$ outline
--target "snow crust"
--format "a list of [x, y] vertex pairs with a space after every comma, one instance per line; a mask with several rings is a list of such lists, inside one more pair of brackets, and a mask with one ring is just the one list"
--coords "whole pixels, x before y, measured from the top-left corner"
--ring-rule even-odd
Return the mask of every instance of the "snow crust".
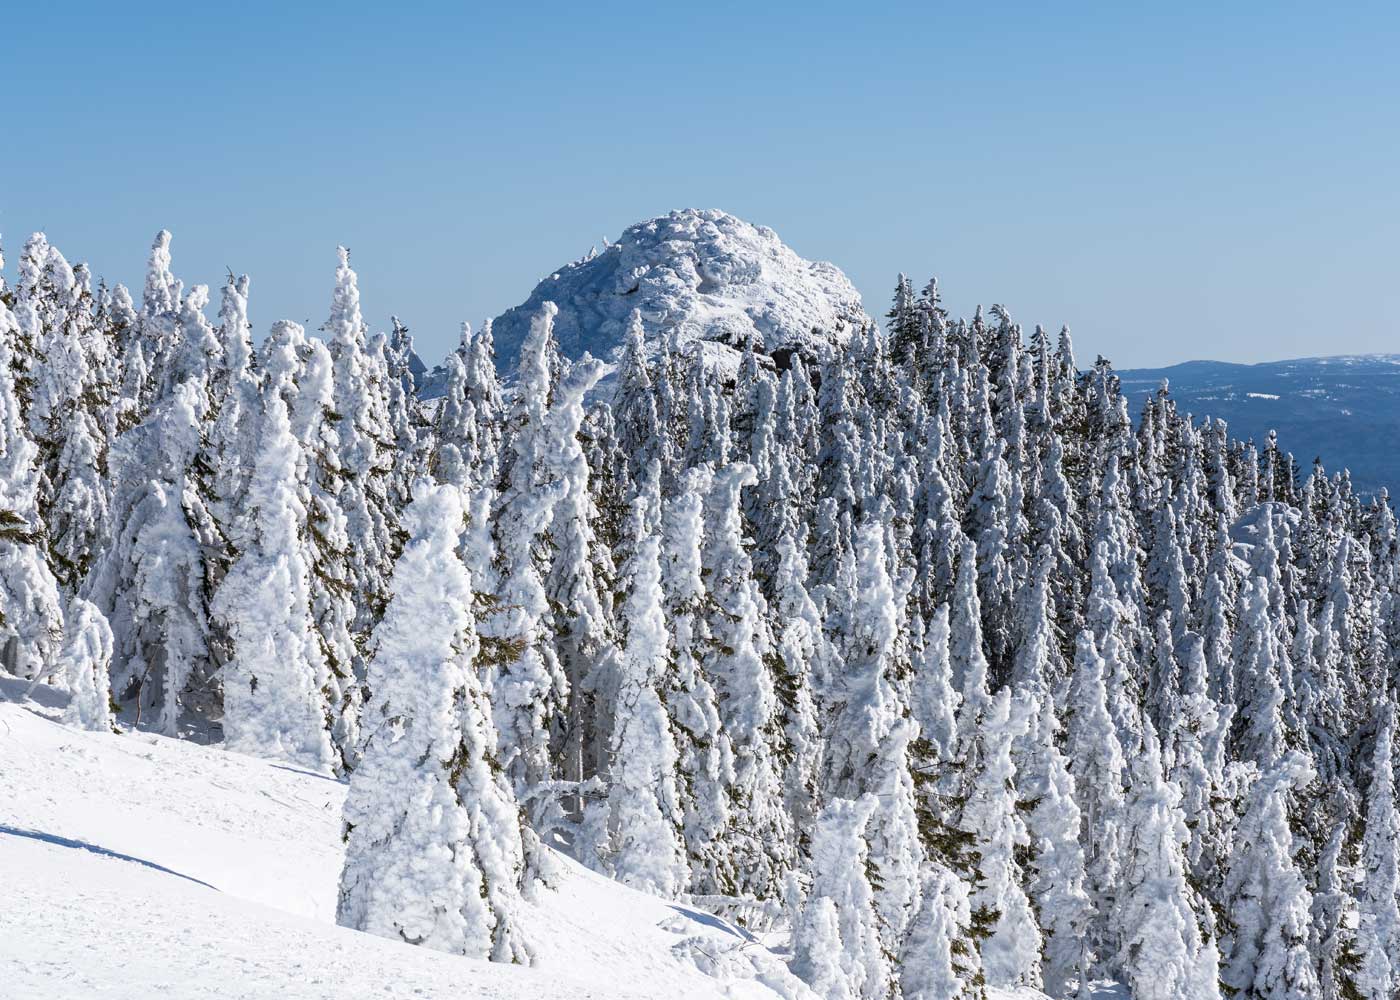
[[751, 224], [719, 210], [686, 209], [634, 225], [605, 248], [565, 267], [541, 281], [526, 301], [493, 321], [498, 369], [509, 372], [528, 332], [530, 320], [548, 300], [560, 307], [554, 330], [563, 354], [576, 358], [586, 351], [605, 360], [617, 360], [632, 310], [640, 310], [649, 344], [674, 335], [682, 346], [700, 339], [739, 348], [755, 337], [768, 352], [792, 348], [822, 359], [868, 320], [855, 287], [834, 264], [804, 260], [783, 243], [772, 229]]

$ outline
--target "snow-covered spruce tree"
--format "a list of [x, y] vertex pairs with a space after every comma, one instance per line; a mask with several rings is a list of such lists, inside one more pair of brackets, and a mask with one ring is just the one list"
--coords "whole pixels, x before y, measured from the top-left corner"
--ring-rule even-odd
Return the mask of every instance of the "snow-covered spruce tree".
[[919, 892], [919, 908], [911, 921], [899, 958], [899, 983], [903, 1000], [981, 1000], [985, 995], [985, 978], [977, 949], [969, 945], [972, 915], [967, 884], [948, 869], [935, 865], [924, 872]]
[[614, 693], [606, 688], [605, 667], [615, 654], [612, 599], [613, 557], [594, 529], [601, 518], [590, 485], [590, 467], [579, 438], [584, 421], [583, 397], [601, 375], [597, 365], [588, 355], [571, 365], [556, 390], [548, 417], [549, 441], [546, 451], [546, 482], [562, 484], [562, 494], [553, 507], [548, 533], [551, 556], [545, 587], [554, 625], [553, 643], [567, 688], [566, 715], [555, 720], [551, 739], [562, 777], [579, 782], [605, 768], [607, 735], [613, 728], [607, 708], [614, 703]]
[[893, 974], [889, 957], [881, 946], [874, 894], [867, 876], [868, 853], [864, 834], [876, 810], [877, 800], [869, 796], [856, 800], [834, 798], [828, 802], [818, 820], [813, 838], [812, 885], [794, 931], [793, 971], [823, 997], [849, 997], [864, 1000], [884, 1000], [889, 995]]
[[390, 602], [375, 635], [375, 655], [370, 665], [363, 757], [352, 776], [344, 811], [346, 854], [336, 918], [341, 925], [447, 952], [500, 961], [525, 961], [528, 955], [515, 920], [523, 853], [517, 808], [508, 784], [491, 761], [496, 740], [489, 707], [474, 664], [478, 643], [471, 613], [472, 583], [456, 551], [464, 517], [460, 494], [454, 487], [419, 485], [404, 520], [411, 537], [393, 571]]
[[1125, 811], [1122, 872], [1114, 919], [1121, 951], [1117, 961], [1133, 997], [1145, 1000], [1219, 1000], [1218, 978], [1219, 955], [1213, 942], [1203, 940], [1189, 898], [1184, 850], [1189, 838], [1177, 787], [1163, 777], [1161, 754], [1156, 734], [1148, 723], [1140, 752], [1135, 756]]
[[212, 409], [208, 380], [220, 347], [202, 311], [208, 300], [207, 287], [197, 285], [181, 298], [179, 284], [169, 273], [168, 234], [161, 234], [153, 250], [141, 323], [161, 361], [158, 371], [159, 393], [142, 423], [120, 435], [113, 449], [112, 536], [93, 566], [82, 592], [106, 615], [114, 637], [113, 692], [119, 701], [135, 700], [138, 721], [147, 707], [159, 710], [156, 725], [168, 735], [177, 735], [186, 708], [204, 717], [218, 717], [217, 665], [225, 650], [208, 608], [216, 585], [227, 564], [226, 546], [211, 511], [205, 434]]
[[95, 605], [76, 596], [70, 601], [65, 618], [65, 640], [59, 659], [59, 674], [69, 693], [69, 701], [61, 720], [67, 725], [99, 732], [110, 732], [112, 728], [111, 700], [109, 671], [113, 648], [112, 633], [105, 619]]
[[729, 893], [734, 883], [733, 862], [725, 836], [730, 814], [728, 790], [733, 784], [733, 760], [729, 737], [720, 723], [717, 695], [702, 666], [709, 644], [707, 604], [701, 552], [703, 545], [703, 496], [709, 493], [711, 471], [703, 466], [681, 476], [677, 493], [665, 506], [662, 522], [662, 584], [672, 644], [672, 663], [665, 700], [669, 712], [679, 754], [680, 792], [684, 817], [683, 831], [691, 872], [690, 892], [709, 895]]
[[611, 739], [608, 796], [611, 864], [614, 876], [625, 884], [666, 897], [675, 896], [688, 883], [688, 872], [676, 778], [677, 754], [661, 693], [669, 657], [663, 601], [659, 539], [646, 528], [647, 498], [639, 496], [634, 502], [632, 519], [636, 524], [637, 546], [625, 569], [629, 590], [620, 612], [625, 639], [618, 655], [616, 708]]
[[942, 769], [953, 761], [958, 750], [956, 721], [961, 695], [954, 689], [951, 664], [949, 611], [947, 604], [940, 604], [927, 620], [923, 636], [914, 659], [910, 701], [910, 715], [919, 727], [919, 741], [928, 748], [923, 752], [930, 765]]
[[[495, 526], [498, 589], [494, 613], [485, 624], [499, 662], [490, 663], [493, 704], [499, 733], [501, 762], [537, 821], [554, 814], [557, 806], [545, 783], [554, 774], [551, 743], [566, 718], [570, 687], [552, 637], [554, 622], [546, 582], [551, 577], [547, 535], [559, 506], [574, 491], [587, 488], [587, 464], [577, 465], [577, 437], [584, 415], [582, 399], [601, 376], [601, 364], [587, 357], [570, 365], [555, 385], [551, 373], [558, 359], [552, 331], [556, 308], [550, 302], [533, 321], [519, 360], [515, 409], [511, 416], [507, 458]], [[584, 549], [574, 545], [570, 550], [576, 555]]]
[[950, 609], [950, 633], [949, 650], [953, 685], [962, 698], [957, 718], [960, 753], [965, 757], [967, 747], [975, 737], [978, 722], [988, 702], [988, 663], [984, 649], [981, 611], [977, 588], [977, 562], [976, 549], [971, 540], [966, 540], [960, 558], [953, 599]]
[[[28, 294], [19, 303], [21, 315], [28, 318], [38, 351], [32, 367], [32, 404], [28, 409], [29, 426], [39, 449], [37, 462], [41, 473], [40, 512], [48, 530], [49, 561], [63, 593], [70, 596], [84, 577], [107, 522], [105, 474], [108, 442], [104, 411], [110, 402], [101, 339], [94, 330], [91, 292], [84, 267], [72, 268], [57, 249], [35, 234], [26, 248], [22, 288]], [[42, 255], [42, 259], [29, 259], [30, 254]]]
[[552, 389], [553, 321], [558, 309], [549, 302], [531, 321], [530, 330], [519, 355], [514, 406], [509, 419], [498, 507], [493, 519], [497, 585], [493, 613], [481, 626], [501, 661], [487, 663], [501, 764], [511, 779], [517, 795], [527, 799], [535, 786], [550, 777], [549, 739], [554, 720], [564, 713], [568, 689], [553, 643], [549, 642], [548, 601], [543, 579], [549, 570], [544, 540], [556, 506], [568, 488], [566, 481], [549, 479], [549, 406]]
[[447, 373], [444, 396], [438, 407], [432, 442], [431, 469], [439, 481], [453, 482], [470, 492], [496, 486], [500, 460], [503, 405], [492, 354], [491, 326], [489, 320], [478, 334], [473, 335], [469, 325], [464, 323], [460, 345], [445, 360]]
[[307, 515], [299, 482], [299, 450], [283, 398], [275, 388], [263, 395], [255, 464], [247, 487], [244, 510], [246, 545], [218, 589], [210, 610], [227, 625], [233, 646], [232, 657], [223, 667], [223, 724], [226, 746], [239, 752], [281, 759], [319, 773], [332, 768], [327, 697], [331, 682], [315, 629], [310, 600], [311, 560], [304, 529]]
[[1018, 701], [1014, 706], [1009, 689], [1003, 688], [980, 712], [967, 763], [967, 794], [958, 824], [972, 837], [976, 854], [971, 901], [975, 931], [980, 938], [980, 951], [988, 985], [1008, 988], [1023, 986], [1038, 987], [1041, 981], [1041, 935], [1024, 888], [1017, 850], [1030, 846], [1027, 831], [1016, 805], [1012, 744], [1027, 729], [1026, 706]]
[[1355, 975], [1355, 988], [1367, 1000], [1384, 1000], [1400, 988], [1400, 870], [1400, 817], [1397, 813], [1393, 744], [1395, 733], [1395, 708], [1387, 701], [1380, 709], [1366, 801], [1365, 830], [1361, 845], [1358, 909], [1357, 951], [1360, 959]]
[[905, 719], [909, 711], [898, 680], [896, 637], [898, 616], [895, 590], [888, 575], [883, 524], [878, 516], [865, 520], [857, 534], [857, 563], [853, 613], [839, 686], [830, 696], [835, 708], [829, 731], [828, 790], [845, 799], [872, 794], [878, 803], [878, 819], [866, 833], [882, 939], [888, 953], [896, 953], [917, 903], [918, 871], [924, 860], [919, 834], [913, 781], [909, 768], [908, 744], [918, 735]]
[[1209, 695], [1204, 645], [1199, 635], [1189, 630], [1181, 638], [1181, 695], [1162, 739], [1168, 775], [1182, 791], [1182, 808], [1188, 819], [1190, 838], [1186, 851], [1188, 870], [1198, 885], [1212, 891], [1218, 887], [1225, 859], [1229, 852], [1229, 835], [1234, 819], [1233, 789], [1227, 786], [1225, 742], [1229, 719]]
[[710, 653], [703, 664], [716, 689], [720, 718], [733, 750], [733, 785], [729, 791], [731, 819], [728, 835], [737, 879], [733, 894], [760, 899], [776, 898], [786, 873], [793, 868], [796, 853], [789, 819], [784, 806], [780, 763], [784, 750], [774, 679], [769, 665], [773, 652], [763, 599], [754, 578], [745, 540], [740, 504], [740, 491], [754, 481], [754, 470], [746, 463], [734, 463], [715, 472], [706, 501], [704, 570], [708, 572]]
[[[70, 594], [75, 592], [86, 576], [110, 527], [109, 512], [108, 440], [99, 409], [84, 405], [70, 408], [51, 481], [52, 495], [47, 519], [50, 563], [63, 591]], [[84, 398], [97, 390], [90, 385], [84, 392]]]
[[1023, 799], [1026, 825], [1031, 841], [1030, 881], [1027, 889], [1036, 911], [1043, 938], [1042, 966], [1043, 988], [1050, 997], [1068, 997], [1071, 984], [1086, 981], [1084, 938], [1090, 918], [1090, 900], [1085, 888], [1085, 857], [1079, 838], [1082, 821], [1067, 757], [1058, 749], [1057, 734], [1059, 728], [1052, 696], [1048, 692], [1039, 697], [1026, 739], [1033, 744], [1023, 756], [1024, 770], [1017, 775], [1017, 788]]
[[[371, 346], [383, 378], [386, 414], [391, 443], [389, 485], [392, 511], [400, 511], [409, 501], [413, 483], [428, 472], [432, 430], [416, 396], [416, 380], [412, 369], [413, 341], [408, 329], [396, 316], [392, 316], [390, 333], [376, 335]], [[393, 533], [395, 549], [403, 542], [396, 525]]]
[[856, 799], [864, 792], [869, 765], [897, 722], [908, 710], [895, 681], [894, 649], [896, 622], [895, 592], [888, 573], [881, 523], [873, 518], [862, 523], [856, 538], [856, 570], [850, 597], [852, 604], [845, 641], [844, 667], [839, 677], [834, 679], [839, 686], [828, 695], [833, 714], [828, 726], [828, 786], [835, 794]]
[[[675, 458], [673, 445], [661, 411], [661, 404], [649, 366], [648, 350], [640, 313], [634, 309], [629, 320], [613, 406], [616, 415], [619, 443], [627, 457], [632, 478], [637, 481], [654, 460], [660, 462], [664, 477], [669, 478]], [[664, 379], [669, 376], [662, 370], [657, 377]]]
[[352, 632], [355, 612], [351, 591], [346, 518], [338, 502], [342, 481], [334, 406], [333, 367], [328, 347], [318, 339], [307, 339], [301, 325], [278, 320], [262, 346], [260, 362], [265, 392], [279, 393], [289, 409], [292, 434], [300, 448], [297, 472], [300, 500], [305, 510], [304, 537], [309, 603], [314, 635], [329, 677], [327, 700], [337, 772], [347, 771], [357, 759], [364, 662]]
[[836, 652], [823, 631], [821, 614], [805, 585], [809, 576], [805, 525], [795, 533], [785, 531], [777, 543], [778, 565], [773, 583], [777, 626], [775, 672], [776, 687], [788, 751], [783, 774], [784, 797], [802, 855], [807, 855], [810, 833], [817, 813], [824, 736], [817, 708], [817, 693], [826, 689], [839, 668]]
[[1125, 760], [1109, 708], [1110, 690], [1092, 633], [1087, 629], [1078, 637], [1074, 673], [1069, 690], [1066, 748], [1082, 818], [1081, 839], [1085, 854], [1086, 880], [1093, 908], [1085, 944], [1096, 963], [1110, 963], [1118, 948], [1109, 917], [1115, 906], [1120, 875], [1124, 812]]
[[1234, 718], [1233, 749], [1238, 759], [1254, 762], [1264, 769], [1270, 768], [1295, 741], [1284, 721], [1284, 693], [1280, 680], [1282, 652], [1274, 619], [1270, 611], [1267, 584], [1261, 576], [1245, 584], [1241, 594], [1240, 623], [1235, 652], [1235, 687], [1238, 709]]
[[27, 434], [17, 381], [13, 350], [19, 329], [4, 300], [0, 297], [0, 669], [25, 679], [38, 676], [56, 653], [62, 638], [62, 609], [56, 580], [50, 571], [43, 550], [44, 529], [38, 511], [39, 474], [36, 464], [39, 451]]
[[362, 644], [377, 622], [385, 604], [394, 544], [394, 528], [390, 502], [393, 439], [389, 422], [382, 357], [371, 353], [360, 308], [357, 276], [349, 265], [349, 252], [341, 246], [329, 319], [322, 327], [328, 341], [333, 367], [334, 402], [341, 477], [339, 500], [352, 546], [348, 549], [351, 590], [356, 606], [355, 628]]
[[1312, 900], [1295, 858], [1295, 840], [1288, 821], [1289, 795], [1315, 777], [1304, 756], [1292, 750], [1276, 760], [1256, 780], [1249, 793], [1244, 814], [1237, 829], [1234, 850], [1220, 900], [1225, 912], [1225, 959], [1220, 980], [1233, 997], [1242, 1000], [1302, 1000], [1320, 995], [1320, 988], [1308, 948]]
[[249, 283], [247, 275], [235, 278], [230, 274], [222, 291], [218, 335], [223, 360], [213, 373], [210, 389], [216, 413], [208, 434], [208, 450], [212, 457], [212, 513], [235, 553], [241, 552], [247, 541], [242, 515], [245, 505], [245, 495], [258, 456], [261, 404], [250, 325], [247, 318]]

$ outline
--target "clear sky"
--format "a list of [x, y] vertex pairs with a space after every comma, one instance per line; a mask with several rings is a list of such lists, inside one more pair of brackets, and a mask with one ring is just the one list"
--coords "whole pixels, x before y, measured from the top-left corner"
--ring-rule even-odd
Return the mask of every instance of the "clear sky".
[[177, 274], [217, 287], [227, 267], [252, 274], [251, 310], [259, 334], [282, 315], [318, 326], [327, 313], [337, 242], [351, 247], [371, 323], [402, 315], [430, 363], [454, 342], [460, 319], [480, 320], [524, 299], [538, 279], [630, 224], [677, 207], [718, 207], [774, 228], [798, 253], [841, 265], [879, 316], [901, 269], [921, 282], [936, 272], [954, 312], [1002, 301], [1024, 325], [1070, 323], [1083, 362], [1102, 352], [1121, 366], [1157, 365], [1204, 357], [1241, 361], [1400, 348], [1400, 3], [1368, 4], [865, 4], [494, 3], [469, 5], [395, 4], [17, 4], [0, 14], [0, 219], [11, 275], [23, 236], [41, 227], [70, 258], [137, 287], [152, 233], [171, 228]]

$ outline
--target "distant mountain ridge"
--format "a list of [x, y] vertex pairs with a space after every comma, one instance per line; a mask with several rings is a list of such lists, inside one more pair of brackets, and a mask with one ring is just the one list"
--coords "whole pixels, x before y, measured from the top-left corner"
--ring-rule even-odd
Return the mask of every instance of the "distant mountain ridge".
[[1395, 493], [1400, 486], [1400, 450], [1392, 446], [1400, 437], [1400, 353], [1306, 358], [1248, 364], [1198, 360], [1163, 368], [1121, 370], [1118, 374], [1136, 419], [1143, 400], [1167, 380], [1179, 412], [1189, 413], [1198, 420], [1208, 416], [1225, 420], [1234, 436], [1262, 441], [1270, 430], [1277, 431], [1282, 449], [1291, 452], [1304, 474], [1319, 456], [1330, 473], [1348, 468], [1357, 491], [1371, 494], [1384, 487]]

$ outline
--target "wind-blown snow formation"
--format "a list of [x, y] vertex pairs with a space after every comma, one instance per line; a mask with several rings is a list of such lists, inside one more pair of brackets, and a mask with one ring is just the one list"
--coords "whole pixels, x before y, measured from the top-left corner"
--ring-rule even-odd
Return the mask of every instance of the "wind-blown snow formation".
[[554, 328], [561, 352], [572, 359], [586, 352], [611, 361], [622, 346], [631, 312], [639, 309], [649, 342], [675, 337], [682, 346], [698, 339], [741, 348], [753, 338], [768, 352], [798, 349], [812, 357], [826, 359], [834, 343], [842, 343], [867, 320], [858, 293], [839, 268], [830, 263], [806, 261], [786, 246], [772, 229], [751, 224], [721, 211], [686, 209], [631, 226], [615, 241], [554, 273], [538, 284], [526, 301], [493, 321], [499, 367], [509, 371], [529, 330], [530, 322], [547, 300], [559, 306]]

